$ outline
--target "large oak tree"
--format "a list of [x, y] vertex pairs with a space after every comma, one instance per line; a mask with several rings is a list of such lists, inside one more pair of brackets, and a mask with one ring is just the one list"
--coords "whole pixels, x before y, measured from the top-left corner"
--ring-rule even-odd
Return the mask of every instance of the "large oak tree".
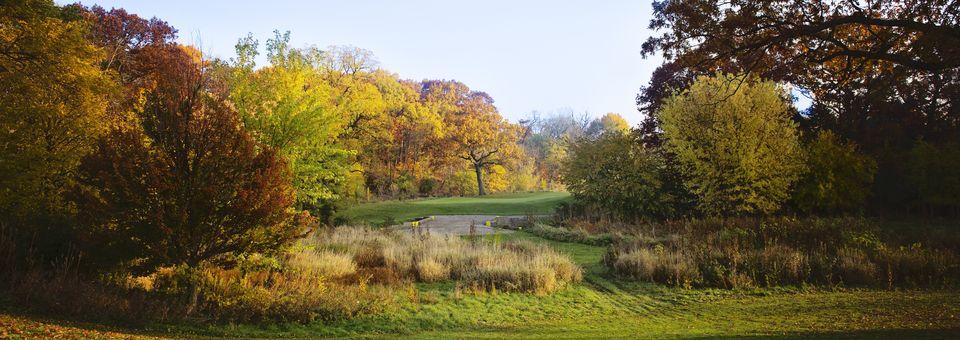
[[498, 113], [491, 97], [485, 93], [471, 90], [461, 83], [453, 81], [429, 81], [423, 83], [422, 96], [441, 113], [445, 127], [445, 145], [449, 147], [449, 152], [456, 157], [465, 160], [476, 174], [479, 195], [486, 195], [482, 174], [493, 165], [509, 165], [522, 151], [518, 145], [521, 129], [517, 126], [508, 122]]

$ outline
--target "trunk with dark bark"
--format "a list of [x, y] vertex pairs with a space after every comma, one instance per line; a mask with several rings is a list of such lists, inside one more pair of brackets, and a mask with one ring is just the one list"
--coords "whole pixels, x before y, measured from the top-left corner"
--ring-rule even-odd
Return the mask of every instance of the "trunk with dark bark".
[[478, 195], [481, 196], [485, 195], [484, 186], [482, 176], [482, 165], [474, 165], [475, 170], [478, 184]]

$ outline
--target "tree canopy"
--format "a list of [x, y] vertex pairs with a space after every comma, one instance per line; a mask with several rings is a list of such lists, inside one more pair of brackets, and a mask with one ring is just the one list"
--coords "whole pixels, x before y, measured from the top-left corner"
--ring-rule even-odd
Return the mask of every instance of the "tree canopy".
[[701, 77], [689, 88], [667, 99], [660, 114], [667, 148], [676, 158], [684, 175], [685, 186], [697, 197], [699, 207], [704, 213], [720, 215], [765, 214], [776, 212], [789, 197], [791, 187], [803, 170], [802, 156], [796, 124], [790, 118], [790, 112], [782, 91], [775, 83], [742, 76], [719, 74], [713, 77]]
[[662, 143], [659, 112], [666, 97], [691, 85], [698, 76], [713, 74], [718, 71], [739, 74], [744, 73], [792, 86], [795, 95], [806, 96], [812, 102], [809, 108], [794, 117], [803, 133], [811, 135], [827, 129], [841, 138], [856, 143], [864, 153], [877, 160], [878, 168], [871, 204], [875, 209], [907, 211], [912, 209], [917, 201], [901, 193], [910, 192], [908, 169], [901, 164], [917, 141], [923, 140], [935, 146], [954, 143], [960, 135], [960, 54], [960, 28], [956, 1], [859, 1], [809, 2], [784, 0], [715, 2], [694, 0], [656, 1], [650, 27], [659, 32], [643, 44], [644, 55], [662, 54], [665, 60], [637, 96], [637, 104], [646, 117], [642, 126], [647, 144], [654, 146]]
[[101, 51], [85, 37], [89, 34], [88, 26], [75, 12], [59, 8], [47, 1], [21, 0], [0, 6], [0, 115], [0, 175], [0, 222], [19, 224], [38, 216], [63, 213], [68, 206], [61, 198], [72, 185], [76, 167], [84, 155], [93, 149], [97, 138], [108, 130], [105, 124], [108, 95], [112, 90], [110, 79], [97, 65], [102, 57]]
[[292, 221], [293, 190], [290, 186], [287, 164], [272, 148], [259, 145], [241, 126], [237, 113], [212, 90], [202, 61], [189, 49], [170, 43], [153, 61], [150, 77], [157, 85], [146, 94], [143, 107], [135, 112], [140, 124], [117, 127], [99, 142], [97, 150], [83, 161], [80, 180], [83, 185], [76, 195], [81, 223], [89, 226], [83, 233], [89, 247], [99, 249], [98, 254], [106, 260], [132, 264], [134, 269], [151, 270], [161, 266], [182, 265], [195, 266], [210, 261], [223, 261], [224, 255], [271, 251], [290, 241], [303, 230]]

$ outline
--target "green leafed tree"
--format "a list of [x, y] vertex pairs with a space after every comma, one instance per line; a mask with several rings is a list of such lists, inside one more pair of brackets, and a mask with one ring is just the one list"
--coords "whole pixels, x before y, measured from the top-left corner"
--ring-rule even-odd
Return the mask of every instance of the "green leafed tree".
[[715, 215], [745, 215], [774, 213], [788, 199], [791, 187], [799, 178], [803, 170], [802, 154], [796, 125], [791, 119], [791, 112], [782, 89], [772, 82], [726, 74], [719, 74], [711, 77], [699, 77], [688, 90], [677, 93], [665, 101], [660, 114], [663, 132], [669, 151], [675, 155], [683, 173], [685, 186], [697, 197], [699, 208], [705, 213]]
[[660, 155], [644, 147], [635, 134], [607, 133], [596, 139], [581, 139], [572, 143], [569, 150], [570, 156], [565, 160], [562, 173], [562, 179], [567, 188], [579, 201], [599, 207], [606, 211], [613, 212], [620, 218], [632, 220], [669, 217], [678, 212], [679, 194], [671, 189], [665, 161]]
[[236, 46], [237, 56], [233, 61], [229, 96], [243, 120], [244, 125], [259, 141], [277, 149], [281, 155], [289, 161], [294, 177], [298, 206], [307, 209], [315, 208], [338, 198], [338, 187], [343, 181], [349, 168], [350, 152], [341, 146], [338, 140], [344, 128], [344, 120], [338, 115], [332, 99], [340, 94], [322, 77], [320, 51], [293, 49], [289, 47], [289, 34], [276, 33], [275, 37], [266, 41], [269, 65], [256, 69], [254, 60], [258, 53], [258, 42], [249, 36], [240, 40]]
[[823, 131], [805, 145], [805, 162], [808, 169], [796, 186], [794, 194], [794, 203], [800, 211], [808, 213], [823, 213], [832, 214], [854, 212], [863, 208], [870, 191], [877, 168], [876, 162], [871, 158], [858, 152], [856, 145], [851, 142], [844, 142], [831, 131]]

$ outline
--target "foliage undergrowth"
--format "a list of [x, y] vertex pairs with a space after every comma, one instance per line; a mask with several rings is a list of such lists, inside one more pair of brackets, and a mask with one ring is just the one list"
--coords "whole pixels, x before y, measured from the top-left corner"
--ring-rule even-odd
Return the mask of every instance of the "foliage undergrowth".
[[950, 286], [960, 282], [960, 260], [957, 237], [931, 233], [925, 238], [882, 228], [873, 220], [858, 218], [812, 218], [800, 219], [781, 217], [777, 218], [714, 218], [668, 222], [637, 227], [677, 236], [652, 240], [636, 238], [615, 243], [604, 257], [604, 264], [617, 275], [634, 279], [683, 286], [735, 288], [793, 285], [864, 286], [885, 288]]

